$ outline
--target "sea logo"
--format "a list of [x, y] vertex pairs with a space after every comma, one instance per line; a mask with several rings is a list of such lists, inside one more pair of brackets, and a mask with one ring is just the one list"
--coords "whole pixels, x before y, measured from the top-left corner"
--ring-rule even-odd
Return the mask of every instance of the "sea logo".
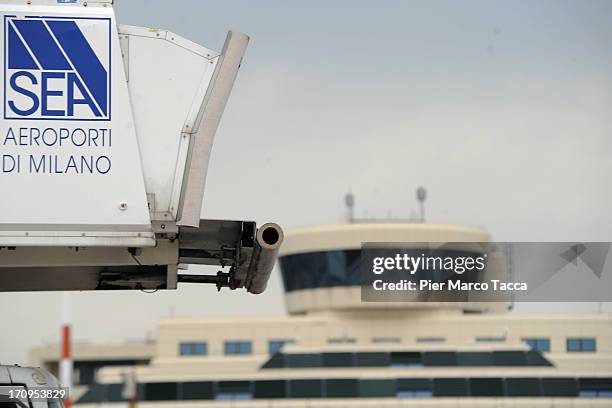
[[111, 117], [111, 105], [110, 101], [111, 89], [111, 18], [18, 17], [14, 16], [4, 16], [4, 119], [41, 120], [109, 121]]

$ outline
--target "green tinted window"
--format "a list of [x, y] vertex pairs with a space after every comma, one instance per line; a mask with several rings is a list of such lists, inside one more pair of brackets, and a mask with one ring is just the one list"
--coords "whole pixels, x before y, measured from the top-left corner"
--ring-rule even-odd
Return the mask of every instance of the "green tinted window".
[[322, 380], [315, 379], [311, 380], [310, 379], [306, 380], [289, 380], [289, 398], [319, 398], [323, 395], [322, 390]]
[[358, 397], [358, 380], [354, 379], [328, 379], [326, 382], [326, 396], [329, 398], [339, 398]]
[[362, 352], [360, 353], [356, 353], [355, 358], [356, 362], [356, 366], [361, 367], [386, 367], [390, 365], [390, 357], [389, 353], [381, 352]]
[[353, 353], [343, 352], [335, 352], [331, 353], [322, 353], [322, 362], [324, 367], [350, 367], [354, 366]]
[[466, 379], [462, 378], [439, 378], [433, 380], [433, 392], [435, 396], [464, 396], [468, 395], [468, 384]]
[[364, 398], [381, 397], [391, 397], [395, 396], [396, 392], [396, 380], [390, 379], [372, 379], [370, 380], [363, 380], [359, 381], [359, 396]]
[[431, 380], [425, 378], [421, 379], [417, 378], [412, 378], [408, 379], [397, 379], [397, 390], [400, 391], [428, 390], [431, 389]]
[[108, 401], [114, 402], [119, 401], [123, 401], [125, 400], [122, 395], [123, 385], [124, 384], [108, 384], [106, 390], [106, 397]]
[[391, 366], [422, 366], [423, 364], [421, 356], [421, 353], [417, 352], [391, 352]]
[[508, 396], [514, 396], [518, 397], [523, 396], [540, 396], [541, 394], [540, 380], [537, 378], [507, 378], [506, 381], [506, 388]]
[[541, 352], [535, 350], [531, 350], [526, 353], [526, 356], [528, 365], [533, 366], [552, 366], [552, 365], [541, 353]]
[[221, 381], [217, 383], [217, 388], [216, 392], [215, 399], [220, 400], [246, 400], [252, 398], [251, 383], [250, 381]]
[[260, 380], [254, 382], [254, 397], [257, 398], [267, 399], [268, 398], [287, 398], [286, 385], [285, 381], [279, 380]]
[[526, 353], [523, 351], [493, 351], [494, 364], [497, 366], [526, 366], [527, 362]]
[[580, 390], [612, 390], [612, 378], [581, 378], [579, 381]]
[[424, 352], [423, 355], [423, 362], [425, 366], [444, 366], [448, 367], [457, 365], [457, 357], [455, 352]]
[[285, 354], [286, 367], [296, 368], [307, 367], [321, 367], [322, 365], [321, 354], [313, 354], [299, 353], [297, 354]]
[[501, 378], [473, 378], [469, 380], [470, 384], [470, 394], [473, 396], [504, 396], [504, 386]]
[[578, 388], [577, 381], [572, 378], [543, 378], [542, 381], [542, 385], [543, 395], [548, 396], [564, 396], [569, 397], [578, 395]]
[[213, 382], [207, 381], [201, 382], [186, 382], [182, 383], [181, 387], [182, 391], [182, 399], [189, 400], [203, 400], [214, 399], [214, 386]]
[[231, 393], [246, 392], [250, 391], [250, 381], [219, 381], [217, 391], [224, 393]]
[[474, 367], [479, 366], [494, 366], [493, 354], [490, 352], [458, 352], [456, 356], [457, 360], [457, 365], [462, 366], [470, 366]]
[[174, 400], [178, 400], [177, 383], [175, 382], [154, 382], [150, 383], [144, 383], [144, 394], [142, 398], [146, 401], [155, 401]]

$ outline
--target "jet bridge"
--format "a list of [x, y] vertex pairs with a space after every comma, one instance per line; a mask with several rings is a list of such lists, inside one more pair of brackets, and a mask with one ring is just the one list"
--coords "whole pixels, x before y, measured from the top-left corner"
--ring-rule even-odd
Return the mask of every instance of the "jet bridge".
[[[33, 1], [0, 0], [0, 29], [2, 36], [3, 77], [0, 88], [3, 101], [0, 133], [0, 291], [135, 289], [175, 289], [180, 282], [214, 283], [218, 288], [245, 288], [252, 293], [263, 293], [284, 236], [281, 228], [274, 222], [257, 227], [253, 221], [200, 220], [206, 176], [214, 137], [249, 40], [246, 34], [230, 30], [219, 53], [165, 30], [117, 25], [112, 0], [82, 1]], [[214, 276], [186, 274], [188, 264], [215, 265], [222, 269]]]

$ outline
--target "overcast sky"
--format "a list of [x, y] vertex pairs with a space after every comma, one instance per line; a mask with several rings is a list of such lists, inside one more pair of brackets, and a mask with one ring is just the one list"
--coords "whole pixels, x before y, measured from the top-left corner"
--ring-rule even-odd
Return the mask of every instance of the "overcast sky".
[[[430, 221], [478, 225], [487, 228], [498, 241], [612, 241], [612, 193], [609, 180], [612, 173], [612, 2], [608, 1], [270, 1], [203, 1], [115, 0], [119, 23], [167, 29], [212, 49], [220, 50], [228, 28], [245, 32], [253, 37], [216, 139], [206, 189], [203, 217], [280, 222], [284, 227], [341, 222], [344, 211], [341, 198], [350, 186], [356, 197], [357, 215], [409, 217], [416, 208], [413, 191], [421, 184], [428, 188], [427, 216]], [[73, 300], [74, 335], [78, 341], [117, 342], [154, 335], [155, 323], [162, 317], [284, 313], [279, 278], [274, 275], [269, 292], [259, 296], [223, 291], [219, 295], [213, 287], [184, 287], [175, 292], [74, 293]], [[56, 293], [0, 294], [3, 327], [9, 327], [13, 336], [0, 335], [0, 362], [25, 364], [30, 347], [59, 340], [60, 295]], [[553, 307], [540, 304], [535, 309], [545, 311]]]

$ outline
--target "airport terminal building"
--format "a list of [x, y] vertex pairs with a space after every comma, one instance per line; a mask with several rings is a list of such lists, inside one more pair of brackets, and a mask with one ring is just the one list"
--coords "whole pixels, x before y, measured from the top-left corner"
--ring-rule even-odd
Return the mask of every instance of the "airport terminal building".
[[[508, 313], [509, 303], [422, 303], [412, 302], [362, 303], [357, 263], [363, 242], [488, 242], [490, 238], [486, 231], [473, 227], [423, 223], [357, 222], [348, 224], [311, 227], [288, 232], [279, 257], [288, 315], [284, 317], [197, 319], [171, 319], [160, 322], [155, 340], [147, 343], [115, 345], [75, 345], [73, 352], [76, 385], [73, 396], [79, 406], [103, 407], [126, 406], [122, 374], [133, 372], [138, 383], [138, 405], [145, 407], [443, 407], [612, 407], [612, 316], [608, 314], [528, 314]], [[32, 350], [30, 363], [57, 372], [59, 347], [49, 346]]]

